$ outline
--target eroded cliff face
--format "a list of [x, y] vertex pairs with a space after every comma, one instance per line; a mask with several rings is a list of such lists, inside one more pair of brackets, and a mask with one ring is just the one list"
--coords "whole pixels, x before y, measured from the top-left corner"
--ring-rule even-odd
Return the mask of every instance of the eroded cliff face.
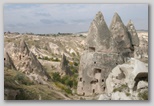
[[[134, 57], [135, 52], [139, 47], [139, 39], [137, 33], [133, 24], [131, 21], [128, 23], [127, 27], [124, 25], [120, 17], [117, 13], [114, 14], [110, 27], [110, 31], [108, 28], [101, 12], [98, 12], [95, 18], [92, 22], [89, 29], [88, 34], [88, 35], [85, 41], [86, 43], [85, 47], [86, 49], [81, 56], [79, 70], [78, 85], [77, 92], [78, 94], [87, 96], [104, 93], [107, 93], [108, 89], [106, 82], [106, 80], [111, 73], [112, 69], [118, 65], [122, 64], [128, 61], [130, 57], [131, 58]], [[121, 77], [124, 73], [120, 74], [120, 78], [121, 78]], [[107, 83], [111, 83], [109, 82], [107, 82]]]

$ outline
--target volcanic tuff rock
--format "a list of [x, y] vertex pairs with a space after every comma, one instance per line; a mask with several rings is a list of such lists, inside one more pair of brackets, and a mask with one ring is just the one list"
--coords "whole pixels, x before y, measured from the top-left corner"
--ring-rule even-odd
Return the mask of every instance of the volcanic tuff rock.
[[129, 34], [131, 37], [132, 47], [133, 45], [134, 51], [134, 58], [136, 58], [142, 61], [146, 61], [144, 62], [148, 61], [148, 57], [147, 59], [148, 53], [148, 45], [145, 45], [149, 43], [147, 42], [143, 39], [139, 39], [138, 35], [132, 21], [130, 20], [127, 25], [127, 27]]
[[117, 52], [125, 56], [125, 57], [129, 57], [131, 53], [131, 49], [133, 49], [131, 42], [131, 37], [129, 35], [126, 27], [123, 23], [120, 17], [117, 13], [115, 13], [112, 20], [110, 27], [110, 30], [112, 34], [114, 42], [116, 43], [114, 44], [116, 49], [117, 49]]
[[105, 82], [107, 77], [110, 72], [116, 65], [121, 64], [124, 62], [123, 56], [115, 52], [115, 50], [113, 47], [113, 43], [112, 36], [106, 24], [103, 16], [101, 12], [98, 12], [89, 29], [88, 35], [86, 39], [86, 49], [82, 55], [80, 61], [79, 71], [79, 75], [77, 93], [81, 95], [91, 95], [98, 94], [104, 92], [105, 92], [106, 86]]
[[50, 78], [49, 76], [41, 64], [37, 59], [35, 55], [30, 51], [27, 45], [23, 39], [20, 43], [20, 47], [18, 57], [18, 61], [20, 61], [17, 65], [18, 70], [19, 70], [28, 75], [29, 78], [33, 80], [39, 82], [37, 83], [42, 83]]
[[[129, 88], [131, 94], [132, 91], [136, 91], [137, 90], [137, 86], [141, 86], [137, 84], [141, 81], [146, 81], [147, 83], [148, 79], [148, 68], [147, 68], [148, 66], [144, 63], [136, 59], [132, 58], [131, 58], [128, 63], [127, 63], [120, 65], [116, 66], [109, 75], [107, 79], [106, 80], [106, 87], [107, 87], [106, 91], [107, 93], [111, 93], [116, 89], [122, 85], [127, 85], [128, 89]], [[145, 85], [144, 83], [143, 87]]]
[[[147, 94], [143, 93], [148, 91], [148, 71], [146, 63], [144, 63], [136, 59], [132, 58], [128, 61], [128, 62], [121, 65], [116, 66], [109, 75], [107, 79], [106, 80], [106, 93], [100, 95], [98, 100], [102, 100], [106, 99], [111, 100], [137, 100], [146, 99]], [[138, 95], [143, 94], [144, 94], [144, 98], [143, 98]]]
[[130, 20], [127, 25], [127, 28], [129, 33], [131, 37], [131, 41], [133, 46], [137, 46], [138, 48], [139, 44], [139, 40], [138, 35], [136, 31], [135, 27], [132, 21]]
[[16, 70], [16, 68], [11, 58], [8, 53], [4, 50], [4, 67], [8, 67], [7, 68]]
[[87, 38], [86, 39], [86, 48], [88, 48], [92, 50], [99, 51], [105, 51], [105, 52], [109, 50], [111, 45], [111, 34], [108, 28], [103, 16], [101, 12], [99, 11], [96, 15], [95, 19], [92, 22], [89, 29]]
[[60, 62], [61, 71], [61, 75], [72, 75], [72, 73], [69, 67], [68, 62], [69, 64], [68, 60], [67, 60], [65, 55], [63, 53], [61, 63]]
[[[138, 67], [141, 63], [136, 60], [133, 64], [136, 66], [132, 67], [128, 67], [128, 65], [120, 66], [115, 68], [116, 71], [112, 72], [111, 71], [114, 67], [118, 65], [128, 61], [130, 57], [133, 57], [134, 51], [134, 47], [138, 49], [139, 43], [139, 39], [134, 26], [132, 22], [130, 21], [126, 27], [123, 23], [120, 17], [117, 13], [114, 14], [110, 27], [110, 31], [108, 28], [106, 24], [103, 16], [101, 12], [97, 12], [95, 19], [92, 22], [89, 29], [87, 38], [86, 39], [86, 49], [81, 56], [79, 70], [77, 93], [81, 95], [87, 95], [85, 96], [109, 92], [109, 93], [113, 91], [114, 88], [113, 85], [116, 82], [116, 87], [120, 87], [117, 83], [124, 84], [128, 83], [129, 81], [133, 83], [134, 84], [136, 84], [136, 82], [132, 82], [138, 80], [138, 76], [135, 80], [135, 78], [137, 75], [132, 72], [133, 68], [135, 71], [140, 69]], [[116, 76], [113, 81], [109, 80], [109, 79], [112, 74]], [[122, 96], [125, 97], [127, 96], [123, 94], [117, 94]], [[137, 85], [132, 85], [134, 90], [135, 86]], [[142, 68], [145, 69], [143, 64]], [[143, 74], [146, 75], [148, 74]], [[124, 98], [127, 99], [129, 98]]]

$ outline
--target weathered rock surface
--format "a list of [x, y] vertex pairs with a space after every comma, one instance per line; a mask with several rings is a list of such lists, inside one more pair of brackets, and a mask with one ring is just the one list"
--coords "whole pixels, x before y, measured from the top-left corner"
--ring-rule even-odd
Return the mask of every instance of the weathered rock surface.
[[60, 71], [61, 75], [72, 75], [72, 73], [70, 69], [68, 64], [68, 60], [67, 60], [65, 55], [63, 53], [60, 65], [61, 69], [61, 73]]
[[86, 48], [90, 50], [91, 51], [102, 51], [107, 52], [110, 48], [111, 43], [110, 43], [112, 39], [111, 38], [111, 34], [108, 28], [103, 16], [101, 12], [98, 12], [96, 15], [95, 19], [92, 22], [89, 29], [87, 38], [86, 39]]
[[[133, 97], [131, 97], [131, 100], [134, 100], [139, 99], [137, 95], [135, 94], [138, 94], [137, 90], [140, 89], [145, 88], [143, 89], [148, 89], [148, 69], [145, 63], [142, 62], [136, 59], [132, 58], [129, 62], [121, 65], [116, 66], [109, 75], [107, 79], [106, 80], [106, 93], [114, 94], [113, 93], [115, 92], [119, 92], [117, 91], [123, 92], [130, 95], [136, 95]], [[125, 95], [124, 97], [121, 97], [121, 99], [125, 99]], [[113, 100], [116, 98], [112, 98]], [[118, 95], [120, 94], [115, 94]], [[117, 97], [116, 99], [118, 99]], [[128, 99], [127, 97], [126, 99]]]
[[144, 81], [139, 81], [137, 86], [137, 90], [142, 89], [148, 88], [148, 82]]
[[141, 37], [140, 38], [140, 42], [139, 47], [136, 47], [134, 53], [134, 57], [144, 62], [148, 63], [148, 42], [145, 38]]
[[104, 92], [106, 88], [106, 86], [105, 82], [108, 75], [112, 69], [113, 68], [118, 64], [124, 63], [121, 57], [117, 54], [105, 54], [97, 52], [85, 52], [82, 56], [81, 60], [80, 61], [79, 73], [78, 90], [77, 88], [78, 94], [83, 95], [89, 95], [98, 94]]
[[117, 13], [115, 13], [112, 20], [110, 27], [110, 31], [111, 31], [114, 42], [114, 48], [116, 48], [117, 52], [121, 54], [126, 57], [131, 57], [131, 51], [133, 48], [131, 43], [131, 39], [129, 35], [128, 34], [127, 28], [126, 27], [123, 23], [120, 17]]
[[79, 75], [77, 93], [81, 95], [93, 95], [105, 92], [106, 86], [105, 82], [107, 77], [110, 72], [116, 65], [121, 64], [124, 62], [123, 56], [116, 53], [112, 47], [113, 47], [112, 36], [104, 20], [104, 18], [101, 12], [98, 12], [89, 29], [88, 35], [86, 39], [86, 49], [81, 57], [80, 62], [79, 71]]
[[11, 58], [8, 53], [4, 50], [4, 67], [8, 67], [7, 68], [16, 70], [16, 68]]
[[[136, 56], [137, 52], [135, 51], [140, 50], [139, 45], [140, 44], [138, 36], [135, 28], [132, 22], [130, 20], [126, 27], [123, 23], [120, 17], [117, 13], [114, 14], [110, 27], [110, 31], [108, 28], [101, 12], [97, 12], [95, 19], [92, 22], [89, 29], [87, 38], [86, 39], [86, 49], [82, 55], [81, 57], [79, 71], [79, 80], [78, 84], [77, 93], [81, 95], [93, 95], [102, 93], [106, 92], [108, 93], [112, 93], [114, 89], [129, 86], [124, 90], [127, 91], [130, 89], [135, 91], [139, 80], [147, 80], [148, 74], [147, 68], [144, 63], [140, 62], [140, 61], [135, 59], [131, 59], [128, 63], [122, 64], [130, 59], [129, 58]], [[116, 93], [111, 96], [111, 97], [114, 101], [115, 100], [114, 95], [120, 95], [118, 99], [116, 100], [125, 99], [131, 99], [125, 95], [127, 94], [120, 93]], [[118, 65], [121, 64], [123, 65]]]
[[35, 55], [30, 51], [27, 45], [23, 39], [20, 43], [19, 53], [18, 55], [18, 59], [19, 63], [17, 65], [18, 70], [19, 70], [26, 74], [30, 79], [35, 81], [39, 83], [45, 83], [45, 81], [46, 81], [50, 78], [49, 76], [41, 64], [37, 59]]
[[128, 33], [131, 37], [131, 42], [133, 46], [137, 46], [138, 48], [139, 44], [139, 38], [134, 25], [132, 21], [130, 20], [127, 25]]
[[111, 94], [111, 100], [133, 100], [123, 92], [115, 92]]
[[111, 100], [111, 95], [109, 94], [103, 93], [105, 94], [101, 94], [98, 99], [99, 100]]

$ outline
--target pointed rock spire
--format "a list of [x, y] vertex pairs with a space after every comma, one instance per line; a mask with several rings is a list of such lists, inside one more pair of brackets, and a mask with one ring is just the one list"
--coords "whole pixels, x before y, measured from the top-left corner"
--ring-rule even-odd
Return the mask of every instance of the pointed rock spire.
[[136, 31], [135, 27], [132, 21], [130, 19], [127, 25], [128, 32], [131, 37], [131, 39], [133, 46], [139, 46], [139, 40], [138, 35]]
[[4, 67], [8, 67], [7, 68], [16, 70], [16, 68], [11, 58], [8, 53], [4, 50]]
[[110, 27], [110, 31], [111, 31], [113, 38], [113, 39], [115, 42], [115, 49], [116, 47], [118, 52], [125, 51], [125, 49], [127, 49], [131, 48], [132, 45], [130, 39], [131, 41], [131, 39], [128, 34], [127, 28], [126, 27], [123, 23], [120, 17], [117, 13], [115, 13], [112, 20]]
[[[38, 60], [34, 54], [30, 51], [27, 45], [23, 39], [20, 43], [20, 50], [19, 57], [19, 61], [22, 61], [17, 65], [19, 70], [27, 74], [28, 75], [30, 75], [29, 77], [33, 80], [34, 80], [39, 83], [44, 83], [44, 81], [48, 81], [46, 80], [50, 79], [50, 77], [42, 65]], [[34, 78], [29, 74], [36, 74], [35, 79], [32, 79]]]
[[[115, 13], [112, 20], [111, 25], [116, 24], [118, 22], [123, 23], [120, 17], [116, 11]], [[110, 25], [110, 27], [111, 27], [111, 26]]]
[[60, 65], [61, 69], [63, 75], [71, 75], [72, 73], [70, 70], [69, 65], [68, 67], [68, 62], [65, 55], [63, 53]]
[[20, 52], [26, 55], [30, 53], [28, 52], [30, 52], [28, 47], [23, 38], [20, 43]]
[[92, 22], [89, 29], [87, 38], [86, 39], [86, 48], [93, 48], [93, 50], [100, 51], [105, 50], [110, 48], [111, 33], [110, 32], [104, 19], [104, 18], [103, 14], [99, 11], [96, 15], [94, 20]]

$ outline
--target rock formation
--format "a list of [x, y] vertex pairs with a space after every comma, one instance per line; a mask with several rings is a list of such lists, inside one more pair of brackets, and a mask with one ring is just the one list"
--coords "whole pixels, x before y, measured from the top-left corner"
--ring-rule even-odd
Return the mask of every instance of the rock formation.
[[[130, 21], [126, 27], [123, 23], [120, 17], [117, 13], [114, 14], [110, 27], [110, 31], [108, 28], [101, 12], [97, 12], [95, 19], [92, 22], [90, 26], [86, 40], [85, 50], [81, 56], [79, 70], [79, 74], [77, 92], [78, 94], [87, 96], [89, 95], [93, 95], [102, 93], [106, 93], [113, 92], [113, 88], [114, 89], [113, 85], [116, 81], [116, 83], [126, 84], [126, 82], [132, 82], [127, 84], [133, 84], [131, 89], [136, 89], [138, 81], [142, 75], [146, 78], [147, 73], [143, 75], [137, 74], [132, 74], [134, 68], [135, 72], [137, 72], [136, 70], [140, 71], [139, 66], [141, 63], [136, 60], [138, 62], [132, 63], [136, 65], [133, 67], [129, 67], [126, 65], [120, 67], [119, 64], [122, 64], [126, 62], [132, 57], [134, 57], [134, 47], [138, 49], [139, 43], [139, 39], [134, 26], [132, 22]], [[112, 81], [108, 79], [112, 74], [116, 76]], [[127, 96], [123, 94], [114, 94], [113, 97], [114, 99], [114, 95], [122, 95], [125, 97]], [[118, 88], [118, 84], [114, 85]], [[108, 97], [108, 95], [104, 96], [102, 97]], [[145, 69], [143, 64], [142, 68]], [[127, 99], [131, 99], [129, 98], [124, 98]], [[112, 71], [112, 69], [114, 70], [116, 71]], [[117, 67], [114, 69], [112, 68]], [[138, 67], [137, 69], [135, 68]]]
[[130, 35], [132, 44], [134, 51], [133, 49], [134, 54], [134, 58], [138, 59], [142, 61], [147, 62], [148, 60], [148, 41], [146, 41], [142, 36], [139, 40], [139, 38], [134, 25], [132, 21], [130, 20], [127, 25], [128, 33]]
[[110, 31], [111, 31], [114, 42], [114, 48], [118, 49], [117, 50], [117, 53], [121, 54], [125, 57], [132, 57], [131, 54], [132, 56], [133, 45], [132, 47], [131, 37], [128, 33], [128, 31], [126, 27], [123, 23], [120, 17], [117, 13], [115, 13], [112, 20], [110, 27]]
[[79, 75], [77, 93], [81, 95], [92, 95], [104, 92], [106, 88], [106, 86], [105, 82], [107, 77], [110, 72], [115, 66], [124, 62], [123, 57], [114, 51], [113, 45], [112, 36], [107, 26], [103, 16], [101, 12], [98, 12], [95, 18], [91, 24], [90, 29], [89, 27], [88, 35], [86, 41], [86, 49], [81, 57], [79, 69]]
[[72, 75], [72, 71], [71, 73], [68, 63], [68, 60], [67, 60], [65, 55], [63, 54], [60, 65], [61, 69], [61, 70], [60, 74], [63, 75]]
[[88, 35], [86, 39], [86, 49], [88, 49], [90, 51], [102, 51], [107, 52], [107, 50], [109, 50], [111, 46], [110, 47], [111, 43], [110, 44], [111, 40], [111, 34], [108, 28], [103, 16], [101, 12], [99, 11], [96, 15], [95, 19], [92, 22], [88, 32]]
[[132, 21], [130, 20], [127, 25], [128, 33], [131, 37], [131, 42], [133, 47], [134, 46], [138, 47], [139, 45], [139, 40], [138, 35], [136, 31], [135, 27]]
[[138, 83], [140, 81], [148, 81], [148, 66], [144, 63], [136, 59], [133, 58], [128, 61], [130, 62], [120, 65], [116, 66], [109, 75], [107, 79], [106, 80], [106, 88], [107, 86], [106, 92], [108, 93], [112, 93], [114, 89], [119, 87], [119, 86], [127, 84], [126, 85], [128, 86], [129, 90], [132, 90], [133, 91], [137, 89]]
[[[139, 100], [140, 98], [138, 96], [139, 93], [143, 93], [143, 91], [147, 91], [148, 89], [148, 68], [147, 64], [140, 61], [136, 59], [132, 58], [128, 61], [128, 62], [117, 66], [113, 69], [106, 80], [106, 93], [101, 95], [99, 99], [100, 100], [107, 99], [107, 97], [108, 97], [108, 100]], [[105, 95], [109, 95], [107, 96]]]
[[11, 58], [8, 53], [4, 50], [4, 67], [8, 67], [7, 68], [16, 70], [16, 68]]
[[18, 70], [23, 72], [24, 73], [31, 79], [39, 83], [44, 83], [44, 81], [46, 81], [50, 78], [49, 76], [41, 64], [37, 59], [35, 55], [30, 51], [27, 45], [23, 39], [20, 43], [19, 52], [18, 59], [19, 63], [17, 65]]

